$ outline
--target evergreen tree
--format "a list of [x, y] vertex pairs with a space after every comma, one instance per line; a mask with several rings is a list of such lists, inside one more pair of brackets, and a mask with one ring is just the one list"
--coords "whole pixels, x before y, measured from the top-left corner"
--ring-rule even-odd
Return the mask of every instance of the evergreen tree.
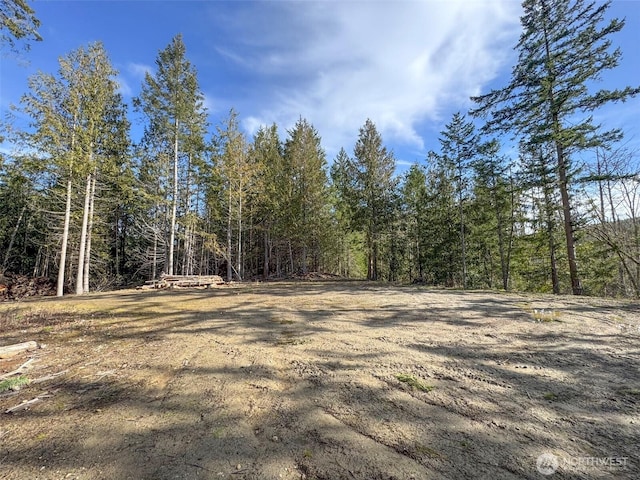
[[181, 35], [176, 35], [165, 49], [159, 52], [156, 62], [157, 70], [154, 77], [147, 72], [142, 88], [141, 96], [134, 100], [134, 105], [145, 114], [155, 138], [171, 148], [172, 162], [171, 189], [171, 207], [169, 229], [167, 264], [167, 274], [174, 274], [177, 216], [179, 203], [180, 180], [186, 180], [189, 169], [183, 165], [189, 161], [190, 155], [200, 154], [204, 147], [204, 131], [206, 127], [206, 112], [203, 104], [204, 98], [199, 88], [195, 69], [186, 58], [186, 49]]
[[428, 282], [439, 285], [453, 286], [460, 283], [455, 272], [462, 272], [460, 245], [460, 235], [458, 200], [455, 178], [455, 169], [453, 164], [434, 152], [430, 152], [428, 156], [428, 163], [426, 189], [426, 198], [423, 224], [421, 231], [424, 239], [425, 261], [424, 269], [427, 273]]
[[[252, 186], [251, 176], [255, 174], [251, 169], [248, 156], [248, 145], [244, 136], [239, 129], [237, 113], [232, 109], [224, 123], [218, 130], [218, 138], [219, 153], [216, 159], [217, 174], [223, 183], [224, 189], [224, 200], [226, 207], [226, 231], [227, 247], [226, 251], [227, 271], [228, 282], [232, 280], [234, 272], [236, 277], [241, 281], [243, 274], [242, 246], [243, 224], [243, 210], [248, 192], [248, 188]], [[234, 229], [235, 231], [235, 250], [233, 246]], [[236, 258], [235, 267], [232, 259]]]
[[[285, 209], [288, 213], [285, 232], [289, 241], [291, 270], [295, 272], [295, 262], [304, 275], [308, 273], [310, 261], [314, 270], [318, 270], [320, 264], [322, 243], [328, 227], [327, 210], [328, 205], [326, 159], [319, 134], [307, 120], [300, 118], [289, 132], [289, 135], [284, 145], [284, 158], [287, 174], [284, 193]], [[294, 261], [294, 249], [297, 254], [298, 262]]]
[[265, 280], [271, 275], [274, 250], [274, 244], [277, 240], [278, 227], [284, 220], [284, 214], [280, 189], [284, 172], [283, 148], [279, 138], [277, 125], [273, 124], [269, 127], [261, 127], [255, 135], [250, 150], [250, 155], [256, 172], [255, 193], [254, 198], [257, 221], [262, 234], [262, 275]]
[[[152, 126], [146, 125], [140, 144], [135, 147], [136, 167], [137, 173], [136, 180], [137, 202], [135, 216], [139, 239], [137, 256], [139, 265], [139, 270], [146, 273], [149, 279], [156, 279], [161, 271], [166, 273], [167, 269], [169, 219], [171, 210], [170, 188], [171, 182], [171, 146], [167, 144], [164, 137]], [[119, 245], [115, 245], [113, 253], [115, 275], [120, 276], [124, 267]]]
[[521, 183], [531, 200], [530, 210], [531, 214], [530, 222], [533, 233], [533, 239], [541, 243], [537, 245], [537, 250], [540, 251], [546, 248], [549, 264], [548, 276], [551, 280], [552, 290], [555, 295], [561, 293], [560, 274], [558, 263], [558, 244], [556, 238], [557, 228], [560, 222], [560, 214], [558, 208], [556, 172], [553, 167], [553, 163], [547, 158], [553, 154], [549, 145], [532, 145], [522, 141], [520, 146], [521, 174]]
[[354, 214], [357, 208], [356, 187], [356, 175], [354, 162], [348, 155], [344, 148], [341, 148], [332, 165], [330, 171], [332, 199], [334, 203], [333, 212], [335, 224], [337, 256], [338, 261], [336, 266], [338, 273], [347, 277], [361, 276], [358, 259], [358, 249], [360, 241], [360, 233], [354, 230]]
[[85, 112], [80, 136], [86, 156], [84, 167], [86, 182], [76, 281], [76, 294], [81, 294], [89, 290], [89, 272], [91, 248], [91, 238], [95, 206], [96, 176], [115, 156], [123, 154], [123, 150], [113, 146], [123, 144], [126, 151], [128, 124], [125, 118], [125, 108], [122, 103], [122, 98], [117, 92], [115, 77], [117, 73], [113, 68], [102, 45], [98, 43], [90, 45], [85, 56], [79, 57], [77, 68], [86, 76], [81, 85]]
[[[481, 154], [473, 163], [474, 177], [474, 193], [473, 204], [470, 208], [473, 218], [471, 222], [473, 226], [477, 246], [482, 245], [487, 249], [483, 259], [495, 257], [494, 249], [498, 250], [499, 264], [499, 272], [502, 288], [508, 291], [511, 266], [511, 261], [515, 232], [518, 189], [514, 176], [511, 172], [511, 165], [506, 157], [499, 155], [500, 146], [497, 140], [484, 145]], [[493, 287], [492, 277], [493, 273], [493, 268], [485, 268], [485, 282], [489, 287]]]
[[606, 144], [621, 137], [618, 130], [602, 131], [594, 123], [590, 113], [607, 103], [621, 101], [640, 92], [640, 88], [589, 91], [606, 70], [613, 69], [618, 65], [621, 53], [619, 49], [612, 51], [609, 36], [623, 29], [624, 21], [614, 19], [601, 26], [610, 1], [600, 4], [578, 0], [524, 0], [521, 21], [523, 31], [516, 47], [519, 53], [518, 63], [514, 67], [509, 85], [472, 99], [479, 105], [471, 114], [488, 116], [487, 129], [494, 131], [512, 131], [516, 136], [529, 138], [532, 143], [540, 145], [548, 143], [554, 145], [558, 185], [562, 204], [564, 228], [572, 292], [578, 296], [583, 290], [579, 275], [575, 250], [575, 224], [570, 193], [572, 168], [571, 154], [577, 150]]
[[404, 208], [403, 214], [407, 229], [409, 262], [409, 281], [416, 279], [421, 282], [424, 282], [426, 260], [425, 256], [426, 250], [425, 246], [426, 238], [424, 232], [424, 227], [426, 220], [427, 182], [427, 174], [425, 168], [418, 165], [412, 165], [409, 170], [405, 175], [401, 191], [402, 201]]
[[393, 210], [393, 195], [397, 185], [397, 181], [394, 176], [395, 166], [395, 159], [393, 155], [383, 144], [382, 138], [371, 120], [367, 119], [364, 125], [360, 129], [358, 139], [354, 148], [353, 165], [348, 169], [353, 172], [354, 204], [353, 220], [356, 228], [364, 233], [367, 253], [367, 280], [379, 280], [379, 264], [382, 243], [391, 223]]
[[442, 132], [439, 140], [441, 145], [441, 156], [439, 160], [446, 168], [453, 173], [453, 177], [457, 200], [458, 224], [459, 232], [462, 288], [467, 288], [467, 253], [465, 205], [468, 200], [469, 194], [471, 165], [475, 157], [479, 154], [481, 147], [479, 135], [475, 131], [475, 127], [471, 122], [467, 122], [460, 112], [454, 114], [451, 122], [446, 125], [446, 129]]
[[[107, 278], [109, 282], [121, 285], [131, 281], [131, 277], [123, 278], [123, 274], [131, 275], [137, 268], [135, 262], [131, 264], [128, 255], [135, 228], [134, 221], [134, 213], [140, 200], [137, 194], [131, 153], [130, 124], [127, 118], [127, 109], [119, 93], [110, 99], [97, 150], [97, 160], [92, 180], [89, 216], [87, 251], [84, 272], [84, 290], [89, 291], [89, 280], [91, 276]], [[89, 265], [92, 255], [92, 244], [95, 238], [100, 241], [98, 254], [101, 261], [95, 265], [101, 269], [97, 275], [90, 275]], [[96, 229], [101, 235], [95, 236], [90, 233]], [[97, 197], [101, 202], [95, 202]]]

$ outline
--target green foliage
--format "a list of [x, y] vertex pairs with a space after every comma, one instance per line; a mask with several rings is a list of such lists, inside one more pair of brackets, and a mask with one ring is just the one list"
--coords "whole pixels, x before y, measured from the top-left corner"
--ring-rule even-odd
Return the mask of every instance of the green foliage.
[[460, 283], [463, 288], [467, 288], [468, 284], [467, 245], [467, 220], [465, 211], [470, 195], [470, 166], [481, 150], [480, 137], [476, 133], [473, 123], [466, 121], [463, 115], [457, 112], [441, 134], [440, 141], [441, 146], [441, 155], [434, 155], [441, 171], [452, 184], [455, 194], [456, 212], [457, 216], [456, 221], [458, 228], [458, 245], [460, 269], [459, 273]]
[[[249, 163], [248, 145], [244, 135], [239, 130], [237, 113], [232, 109], [223, 126], [218, 127], [218, 152], [214, 159], [217, 176], [221, 183], [222, 189], [222, 205], [225, 206], [223, 215], [226, 219], [226, 232], [227, 246], [225, 258], [227, 262], [227, 277], [230, 282], [233, 278], [233, 271], [239, 280], [242, 280], [243, 273], [242, 262], [242, 250], [243, 210], [249, 190], [253, 185], [253, 177], [260, 173]], [[232, 247], [235, 236], [235, 249]]]
[[360, 129], [358, 139], [354, 148], [354, 158], [348, 160], [344, 170], [350, 177], [343, 181], [343, 186], [346, 190], [343, 195], [351, 200], [351, 216], [352, 230], [364, 232], [367, 251], [367, 280], [379, 280], [379, 266], [385, 239], [390, 233], [390, 227], [393, 223], [394, 205], [394, 193], [398, 183], [394, 176], [395, 164], [395, 159], [393, 155], [383, 144], [382, 138], [372, 121], [368, 119]]
[[[637, 215], [638, 182], [634, 166], [621, 167], [612, 159], [603, 162], [579, 185], [574, 152], [597, 145], [607, 146], [621, 135], [616, 129], [602, 132], [592, 124], [590, 112], [601, 105], [637, 94], [639, 89], [591, 92], [598, 74], [617, 65], [619, 51], [611, 51], [607, 36], [620, 30], [624, 21], [602, 22], [609, 4], [587, 4], [580, 0], [525, 0], [518, 60], [508, 86], [478, 97], [474, 114], [488, 119], [482, 132], [459, 111], [440, 133], [440, 151], [429, 152], [425, 165], [413, 165], [401, 178], [397, 176], [395, 159], [370, 119], [361, 127], [351, 157], [343, 147], [329, 169], [319, 132], [301, 117], [282, 141], [276, 124], [261, 127], [250, 140], [243, 132], [239, 115], [233, 109], [215, 132], [209, 132], [204, 99], [180, 34], [157, 56], [155, 72], [147, 74], [134, 105], [145, 121], [141, 142], [131, 148], [126, 106], [117, 92], [115, 73], [101, 44], [92, 44], [62, 57], [58, 73], [32, 76], [20, 110], [33, 121], [28, 132], [7, 132], [17, 151], [0, 156], [0, 269], [50, 276], [59, 266], [61, 213], [68, 203], [70, 264], [76, 266], [81, 258], [81, 206], [86, 187], [95, 186], [92, 230], [88, 234], [92, 286], [102, 289], [156, 277], [163, 271], [186, 274], [220, 274], [235, 278], [285, 276], [319, 271], [372, 280], [415, 281], [448, 287], [495, 288], [564, 293], [584, 280], [586, 294], [640, 295], [640, 230]], [[500, 144], [479, 134], [508, 131], [519, 137], [519, 158], [502, 156]], [[576, 242], [581, 255], [580, 278], [571, 251]], [[26, 3], [3, 3], [3, 8]]]
[[401, 188], [401, 193], [403, 208], [402, 213], [405, 225], [407, 238], [408, 281], [424, 281], [426, 261], [426, 246], [428, 242], [423, 232], [427, 219], [426, 215], [427, 211], [427, 173], [425, 168], [418, 165], [412, 165], [405, 175]]
[[423, 238], [427, 239], [424, 255], [425, 262], [423, 269], [426, 273], [425, 280], [434, 285], [452, 286], [460, 284], [458, 274], [462, 271], [460, 245], [461, 247], [460, 235], [459, 210], [457, 206], [456, 189], [454, 181], [454, 173], [449, 164], [440, 162], [440, 157], [433, 152], [429, 156], [429, 168], [427, 172], [425, 218], [422, 228]]
[[[23, 95], [18, 110], [32, 120], [31, 129], [11, 133], [12, 141], [19, 150], [12, 159], [13, 165], [29, 179], [25, 213], [28, 227], [35, 233], [28, 239], [39, 242], [35, 256], [31, 256], [32, 271], [37, 275], [49, 274], [49, 262], [56, 264], [55, 250], [61, 239], [58, 274], [58, 291], [61, 295], [65, 285], [67, 244], [77, 247], [80, 260], [86, 253], [90, 259], [90, 241], [77, 243], [79, 215], [76, 209], [76, 191], [100, 177], [104, 180], [124, 173], [113, 169], [114, 159], [126, 153], [129, 126], [121, 96], [117, 93], [116, 72], [111, 65], [103, 45], [98, 42], [79, 48], [60, 58], [58, 71], [55, 75], [40, 72], [29, 78], [29, 92]], [[19, 214], [11, 220], [15, 232], [22, 228]], [[33, 221], [35, 212], [47, 224], [45, 229]], [[83, 222], [83, 239], [91, 235], [87, 223]], [[18, 246], [10, 240], [17, 237], [12, 233], [9, 238], [9, 246]], [[64, 219], [53, 214], [56, 210], [64, 212]], [[26, 264], [17, 265], [18, 271], [24, 271]], [[86, 202], [85, 212], [94, 203]], [[80, 261], [76, 264], [85, 266], [85, 262]], [[82, 271], [77, 275], [82, 281]], [[63, 226], [60, 240], [61, 222]]]
[[26, 0], [0, 0], [0, 40], [2, 47], [14, 52], [18, 52], [18, 42], [24, 41], [24, 48], [28, 50], [29, 46], [28, 41], [40, 41], [43, 39], [37, 31], [40, 26], [40, 22], [35, 13]]
[[[279, 262], [274, 262], [273, 248], [285, 229], [282, 225], [286, 222], [284, 204], [284, 191], [285, 165], [283, 155], [283, 147], [279, 137], [277, 124], [273, 124], [269, 127], [261, 127], [255, 135], [249, 151], [252, 163], [256, 171], [254, 189], [250, 198], [251, 206], [255, 219], [256, 233], [259, 237], [253, 248], [256, 253], [255, 263], [262, 267], [256, 267], [255, 274], [261, 272], [264, 279], [269, 277], [273, 269], [279, 266]], [[258, 252], [262, 253], [261, 257]]]
[[406, 374], [397, 374], [396, 377], [400, 382], [405, 383], [415, 389], [425, 392], [429, 392], [436, 387], [429, 385], [425, 384], [418, 379], [414, 376]]
[[473, 286], [493, 288], [500, 285], [505, 291], [510, 289], [511, 263], [515, 236], [516, 214], [521, 190], [511, 170], [509, 159], [499, 154], [499, 144], [495, 141], [484, 145], [477, 160], [472, 164], [474, 176], [473, 181], [473, 195], [469, 209], [470, 228], [469, 237], [470, 250], [477, 253], [471, 260], [470, 272], [475, 274], [470, 281]]
[[191, 147], [203, 147], [202, 135], [206, 126], [206, 114], [203, 104], [205, 99], [199, 89], [196, 71], [186, 56], [186, 48], [180, 34], [175, 36], [167, 47], [159, 52], [155, 62], [157, 70], [154, 75], [146, 73], [140, 96], [134, 100], [134, 106], [146, 115], [150, 131], [156, 132], [171, 145], [178, 138], [180, 153], [183, 144], [187, 144]]
[[24, 376], [17, 376], [0, 381], [0, 393], [10, 390], [18, 390], [22, 386], [29, 384], [29, 379]]
[[[621, 131], [617, 129], [602, 131], [593, 122], [592, 112], [607, 103], [621, 101], [640, 92], [640, 88], [628, 87], [618, 90], [591, 90], [603, 72], [617, 66], [621, 55], [620, 50], [611, 51], [611, 42], [608, 37], [622, 29], [625, 23], [617, 18], [604, 23], [604, 15], [611, 2], [607, 1], [601, 4], [579, 0], [524, 0], [523, 5], [524, 13], [521, 18], [522, 32], [518, 45], [519, 59], [513, 70], [510, 82], [502, 88], [473, 98], [478, 106], [471, 114], [487, 118], [486, 131], [508, 131], [527, 142], [535, 149], [547, 146], [554, 152], [553, 164], [558, 176], [557, 183], [561, 201], [568, 263], [573, 294], [583, 294], [583, 288], [579, 277], [575, 249], [575, 233], [577, 226], [573, 213], [575, 209], [571, 195], [572, 152], [607, 145], [621, 138]], [[559, 290], [558, 283], [554, 280], [554, 292]]]
[[284, 198], [284, 205], [288, 214], [284, 228], [285, 239], [299, 254], [295, 265], [291, 265], [292, 269], [307, 273], [310, 264], [315, 271], [320, 263], [320, 246], [328, 227], [328, 199], [326, 163], [325, 155], [318, 132], [305, 119], [299, 118], [284, 144], [284, 159], [286, 172]]
[[[167, 178], [164, 185], [156, 184], [147, 185], [149, 193], [155, 196], [154, 219], [150, 224], [153, 254], [151, 260], [153, 274], [157, 274], [159, 263], [168, 274], [177, 273], [179, 267], [183, 273], [192, 272], [195, 237], [194, 224], [188, 222], [190, 212], [199, 201], [198, 192], [192, 189], [194, 178], [198, 176], [198, 167], [203, 167], [206, 148], [204, 138], [207, 122], [204, 96], [199, 89], [196, 70], [186, 58], [186, 48], [180, 35], [176, 35], [165, 49], [160, 51], [156, 59], [156, 71], [154, 75], [146, 73], [140, 96], [134, 99], [134, 105], [138, 111], [143, 113], [147, 122], [145, 140], [162, 164], [161, 171]], [[168, 228], [161, 224], [161, 213], [169, 209]], [[164, 262], [160, 262], [158, 252], [159, 243], [163, 248]], [[182, 256], [178, 256], [178, 240], [182, 240]]]

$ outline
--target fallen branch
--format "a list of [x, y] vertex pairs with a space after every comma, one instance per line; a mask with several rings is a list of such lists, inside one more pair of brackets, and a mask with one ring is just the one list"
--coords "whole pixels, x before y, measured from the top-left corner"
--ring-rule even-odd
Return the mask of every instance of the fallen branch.
[[1, 393], [0, 394], [0, 398], [4, 398], [18, 395], [22, 392], [19, 390], [9, 390]]
[[6, 410], [5, 413], [6, 414], [14, 413], [18, 411], [28, 410], [29, 408], [38, 403], [42, 402], [43, 399], [51, 397], [51, 395], [46, 392], [31, 400], [25, 401], [17, 405]]
[[23, 371], [30, 363], [34, 361], [34, 359], [29, 359], [29, 360], [16, 369], [10, 372], [0, 375], [0, 381], [11, 376], [18, 374], [23, 373]]
[[34, 384], [41, 383], [58, 377], [67, 373], [68, 373], [69, 370], [64, 370], [59, 372], [41, 377], [32, 380], [31, 379], [29, 383]]
[[26, 351], [34, 350], [39, 348], [37, 343], [34, 341], [30, 341], [22, 343], [4, 346], [0, 347], [0, 358], [6, 358], [14, 356], [19, 353]]

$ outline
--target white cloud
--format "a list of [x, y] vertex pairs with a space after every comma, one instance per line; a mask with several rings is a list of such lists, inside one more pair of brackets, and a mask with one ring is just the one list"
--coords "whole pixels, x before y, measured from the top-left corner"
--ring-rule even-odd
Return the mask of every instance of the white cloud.
[[264, 120], [253, 116], [244, 117], [242, 121], [242, 126], [249, 136], [252, 136], [256, 134], [260, 128], [262, 126], [266, 125]]
[[216, 112], [218, 110], [218, 106], [220, 102], [213, 96], [205, 92], [203, 94], [204, 98], [203, 99], [203, 105], [206, 110], [210, 113]]
[[118, 84], [118, 88], [119, 92], [124, 96], [122, 97], [131, 97], [133, 94], [133, 90], [129, 84], [126, 80], [122, 75], [118, 75], [116, 79], [116, 83]]
[[[153, 74], [153, 70], [151, 66], [144, 64], [129, 62], [125, 66], [120, 72], [116, 80], [118, 84], [119, 91], [125, 98], [134, 96], [138, 93], [141, 84], [145, 77], [146, 73]], [[136, 87], [131, 87], [133, 83]]]
[[231, 40], [217, 51], [240, 70], [262, 78], [258, 85], [239, 107], [241, 114], [249, 118], [243, 124], [252, 130], [258, 125], [276, 123], [283, 129], [291, 127], [300, 116], [307, 118], [318, 130], [330, 156], [343, 146], [350, 150], [364, 121], [371, 117], [387, 143], [399, 144], [414, 150], [424, 150], [424, 131], [419, 130], [426, 122], [448, 122], [451, 107], [465, 111], [470, 98], [503, 69], [519, 32], [519, 3], [512, 0], [362, 2], [269, 2], [245, 4], [244, 10], [234, 10], [234, 17], [215, 17], [230, 30], [226, 38]]
[[143, 64], [131, 62], [126, 65], [126, 71], [135, 78], [142, 81], [147, 73], [153, 75], [154, 71], [152, 67], [146, 64]]

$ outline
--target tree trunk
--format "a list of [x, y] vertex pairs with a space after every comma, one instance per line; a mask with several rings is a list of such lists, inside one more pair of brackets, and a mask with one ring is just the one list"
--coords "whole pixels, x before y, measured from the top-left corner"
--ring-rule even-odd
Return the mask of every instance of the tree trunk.
[[555, 243], [553, 236], [552, 227], [548, 225], [548, 238], [550, 253], [550, 269], [552, 285], [552, 289], [554, 294], [560, 294], [560, 289], [558, 276], [557, 269], [556, 252]]
[[291, 240], [288, 240], [289, 259], [290, 263], [290, 272], [291, 274], [295, 273], [294, 263], [294, 259], [293, 252], [292, 244]]
[[497, 225], [498, 243], [500, 259], [502, 286], [505, 291], [508, 291], [509, 287], [510, 255], [513, 235], [514, 215], [514, 204], [515, 202], [513, 190], [513, 183], [511, 183], [510, 220], [508, 242], [505, 238], [505, 226], [506, 220], [500, 208], [499, 200], [497, 191], [498, 183], [496, 180], [495, 184], [496, 190], [494, 190], [493, 200], [497, 221]]
[[373, 259], [372, 246], [370, 242], [369, 242], [367, 254], [367, 279], [369, 280], [373, 280]]
[[187, 219], [185, 223], [184, 238], [183, 245], [182, 260], [181, 271], [181, 275], [188, 275], [188, 261], [190, 245], [190, 229], [189, 220]]
[[120, 271], [119, 248], [119, 229], [120, 213], [119, 208], [116, 208], [114, 225], [113, 226], [113, 251], [114, 259], [113, 264], [116, 278], [120, 277]]
[[242, 251], [242, 193], [241, 189], [241, 185], [240, 187], [238, 203], [238, 218], [237, 251], [237, 263], [236, 272], [238, 276], [240, 281], [242, 281], [243, 274]]
[[189, 214], [191, 211], [191, 171], [192, 167], [191, 162], [191, 154], [189, 154], [187, 158], [186, 175], [186, 180], [184, 192], [184, 211], [186, 216], [187, 222], [185, 226], [185, 230], [183, 246], [182, 263], [181, 270], [183, 275], [188, 275], [192, 274], [190, 267], [190, 259], [192, 246], [191, 243], [192, 241]]
[[467, 289], [467, 273], [466, 250], [466, 244], [464, 222], [464, 213], [462, 201], [462, 198], [459, 199], [460, 205], [459, 204], [460, 218], [460, 232], [462, 264], [462, 285], [463, 289]]
[[227, 256], [227, 281], [232, 281], [232, 244], [232, 218], [231, 197], [231, 193], [229, 193], [227, 219]]
[[378, 243], [377, 238], [375, 238], [373, 244], [373, 253], [372, 280], [377, 281], [378, 279]]
[[82, 223], [77, 270], [76, 285], [76, 294], [80, 296], [83, 292], [84, 264], [86, 249], [86, 243], [88, 226], [89, 208], [90, 204], [91, 184], [92, 174], [88, 173], [86, 181], [85, 196], [84, 202]]
[[266, 228], [264, 232], [264, 251], [263, 272], [263, 276], [264, 280], [267, 280], [269, 276], [270, 254], [270, 245], [268, 228]]
[[558, 159], [558, 176], [562, 205], [564, 221], [564, 227], [568, 260], [572, 291], [573, 295], [583, 295], [583, 290], [579, 276], [578, 271], [575, 248], [575, 238], [573, 232], [573, 227], [574, 223], [572, 217], [571, 207], [568, 189], [568, 183], [566, 167], [566, 161], [563, 149], [560, 143], [556, 141], [556, 148]]
[[463, 289], [467, 289], [467, 269], [465, 227], [465, 223], [463, 199], [463, 191], [462, 162], [459, 157], [456, 167], [458, 171], [458, 177], [459, 179], [457, 183], [458, 194], [460, 229], [461, 262], [462, 264], [462, 285]]
[[275, 255], [276, 261], [276, 277], [281, 277], [282, 268], [281, 265], [281, 253], [280, 242], [277, 242], [276, 247], [276, 257]]
[[[565, 155], [564, 149], [560, 141], [561, 126], [557, 111], [552, 111], [550, 119], [555, 138], [554, 141], [556, 149], [557, 161], [558, 185], [560, 191], [563, 214], [565, 236], [572, 291], [573, 295], [582, 295], [583, 291], [578, 272], [575, 248], [575, 238], [573, 234], [573, 223], [568, 185], [567, 159]], [[555, 78], [555, 72], [551, 69], [552, 61], [548, 32], [544, 24], [544, 36], [547, 64], [549, 71], [550, 78]], [[554, 86], [552, 81], [548, 86], [549, 92], [548, 102], [553, 109], [555, 102]]]
[[156, 230], [153, 235], [154, 235], [152, 251], [152, 262], [151, 279], [153, 280], [157, 278], [157, 247], [158, 241], [157, 237], [158, 237]]
[[27, 351], [35, 350], [41, 347], [34, 341], [27, 341], [22, 343], [8, 345], [0, 347], [0, 359], [12, 357], [20, 353]]
[[302, 247], [302, 251], [301, 256], [302, 263], [301, 267], [302, 273], [306, 275], [308, 272], [308, 260], [307, 262], [308, 251], [307, 247], [306, 242], [305, 242]]
[[38, 251], [36, 255], [36, 258], [34, 263], [33, 276], [36, 277], [40, 276], [39, 273], [41, 270], [45, 270], [40, 268], [42, 256], [42, 248], [43, 250], [42, 244], [38, 249]]
[[503, 275], [503, 279], [505, 290], [508, 290], [509, 283], [511, 258], [513, 249], [516, 223], [515, 220], [516, 198], [513, 175], [510, 170], [510, 206], [509, 229], [506, 257], [506, 271]]
[[174, 252], [175, 236], [177, 211], [178, 191], [178, 161], [179, 155], [178, 133], [179, 123], [176, 118], [175, 123], [174, 150], [173, 173], [173, 190], [172, 207], [170, 229], [168, 264], [168, 269], [167, 273], [170, 275], [174, 275]]
[[508, 289], [508, 278], [506, 262], [506, 258], [504, 244], [503, 220], [501, 214], [498, 214], [497, 230], [498, 236], [498, 242], [500, 261], [501, 269], [502, 285], [504, 290], [507, 291]]
[[153, 238], [152, 257], [153, 255], [152, 265], [151, 280], [155, 280], [157, 277], [158, 238], [160, 229], [159, 224], [158, 214], [159, 208], [159, 203], [156, 201], [154, 212], [154, 224], [152, 232], [153, 234]]
[[84, 293], [89, 292], [90, 263], [92, 240], [92, 234], [94, 214], [95, 204], [96, 176], [95, 171], [91, 181], [91, 189], [89, 211], [89, 216], [87, 230], [87, 235], [86, 252], [84, 262], [85, 263], [83, 273], [83, 289]]
[[548, 180], [545, 174], [543, 174], [542, 179], [543, 183], [544, 207], [544, 215], [549, 252], [550, 270], [553, 294], [560, 294], [560, 288], [559, 279], [557, 271], [557, 265], [556, 244], [554, 238], [555, 223], [554, 218], [554, 204], [552, 196], [552, 187], [548, 184]]
[[65, 214], [64, 221], [60, 259], [57, 282], [57, 291], [56, 295], [60, 297], [64, 294], [66, 258], [69, 231], [71, 208], [72, 182], [71, 176], [70, 174], [67, 182]]

